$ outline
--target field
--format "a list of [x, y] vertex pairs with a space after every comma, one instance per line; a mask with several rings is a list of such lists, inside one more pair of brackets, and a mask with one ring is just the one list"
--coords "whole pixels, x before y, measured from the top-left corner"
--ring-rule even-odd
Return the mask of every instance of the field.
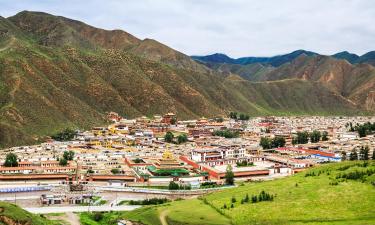
[[[133, 220], [149, 225], [167, 224], [178, 225], [213, 224], [330, 224], [375, 224], [375, 161], [366, 163], [362, 162], [347, 162], [320, 166], [287, 178], [271, 181], [240, 184], [238, 188], [230, 189], [210, 194], [199, 199], [177, 201], [158, 206], [146, 207], [130, 212], [108, 213], [104, 216]], [[249, 196], [258, 195], [262, 190], [274, 196], [273, 201], [265, 201], [254, 203], [249, 202], [241, 204], [247, 193]], [[233, 196], [236, 201], [231, 208]], [[223, 209], [225, 203], [227, 208]]]

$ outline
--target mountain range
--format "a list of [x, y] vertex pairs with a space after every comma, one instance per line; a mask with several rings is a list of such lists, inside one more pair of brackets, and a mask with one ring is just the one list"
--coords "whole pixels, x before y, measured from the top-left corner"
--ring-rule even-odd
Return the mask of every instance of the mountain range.
[[[236, 64], [245, 65], [250, 64], [259, 63], [272, 66], [277, 67], [285, 63], [290, 62], [295, 59], [299, 56], [303, 54], [309, 56], [318, 56], [322, 54], [304, 50], [297, 50], [290, 53], [286, 54], [269, 57], [250, 57], [232, 58], [224, 54], [220, 53], [216, 53], [211, 55], [201, 56], [191, 56], [194, 60], [206, 63], [221, 63]], [[351, 53], [347, 51], [344, 51], [331, 55], [332, 58], [347, 60], [350, 64], [363, 63], [367, 63], [375, 66], [375, 51], [371, 51], [361, 56]]]
[[138, 116], [175, 112], [181, 119], [219, 116], [223, 116], [232, 111], [244, 112], [253, 116], [260, 115], [355, 115], [372, 113], [375, 108], [375, 78], [374, 67], [367, 63], [352, 64], [345, 60], [304, 51], [300, 54], [292, 53], [285, 57], [278, 56], [261, 62], [251, 59], [244, 59], [242, 64], [230, 62], [205, 62], [188, 56], [152, 39], [141, 40], [124, 31], [99, 29], [75, 20], [40, 12], [23, 11], [9, 18], [0, 17], [0, 147], [34, 143], [66, 127], [87, 128], [105, 123], [106, 112], [113, 111], [130, 118]]

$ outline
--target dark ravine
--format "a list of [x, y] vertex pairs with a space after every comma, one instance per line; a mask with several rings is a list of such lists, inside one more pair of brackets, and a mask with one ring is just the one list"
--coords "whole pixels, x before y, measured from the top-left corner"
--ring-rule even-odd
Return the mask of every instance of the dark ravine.
[[[313, 65], [315, 56], [306, 56], [305, 64], [292, 61], [277, 67], [251, 68], [258, 73], [256, 80], [246, 79], [230, 71], [226, 74], [196, 62], [188, 56], [154, 40], [149, 39], [141, 40], [123, 31], [118, 30], [110, 31], [93, 27], [81, 22], [44, 13], [24, 11], [12, 17], [0, 19], [0, 147], [32, 143], [67, 126], [74, 127], [87, 128], [104, 123], [106, 111], [114, 111], [128, 117], [176, 112], [179, 118], [197, 118], [203, 116], [209, 117], [226, 114], [230, 111], [238, 111], [256, 115], [358, 115], [373, 110], [373, 100], [366, 100], [368, 95], [374, 88], [371, 84], [373, 76], [373, 67], [366, 64], [359, 66], [350, 65], [343, 81], [329, 82], [333, 87], [322, 84], [321, 80], [330, 79], [329, 73], [333, 73], [333, 80], [340, 76], [341, 68], [335, 69], [341, 60]], [[327, 71], [319, 79], [314, 76], [302, 76], [304, 70], [311, 67], [320, 66], [316, 71]], [[362, 103], [368, 101], [367, 108]], [[358, 76], [359, 80], [353, 77]]]

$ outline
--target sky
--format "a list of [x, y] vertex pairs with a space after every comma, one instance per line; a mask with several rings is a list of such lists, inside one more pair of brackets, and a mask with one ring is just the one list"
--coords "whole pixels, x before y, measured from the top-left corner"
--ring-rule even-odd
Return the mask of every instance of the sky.
[[36, 11], [41, 11], [78, 20], [103, 29], [122, 29], [142, 39], [152, 38], [188, 55], [205, 55], [215, 53], [224, 53], [232, 57], [255, 56], [270, 56], [287, 53], [299, 49], [303, 49], [329, 55], [346, 50], [360, 55], [375, 49], [375, 1], [370, 0], [237, 0], [86, 0], [0, 0], [0, 15], [4, 17], [11, 16], [23, 10]]

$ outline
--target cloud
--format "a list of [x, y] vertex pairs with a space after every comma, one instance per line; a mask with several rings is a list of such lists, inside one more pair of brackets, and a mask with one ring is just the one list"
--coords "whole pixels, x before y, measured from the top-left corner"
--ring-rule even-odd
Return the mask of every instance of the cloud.
[[16, 1], [12, 0], [0, 0], [0, 16], [10, 16], [22, 10], [42, 11], [83, 21], [91, 25], [107, 29], [122, 29], [140, 38], [153, 38], [178, 50], [190, 55], [199, 55], [220, 52], [236, 57], [245, 56], [265, 56], [285, 53], [298, 49], [312, 50], [324, 54], [331, 54], [341, 51], [346, 50], [359, 54], [375, 49], [375, 27], [372, 23], [375, 19], [375, 5], [372, 0], [316, 0], [312, 1], [302, 0], [266, 0], [262, 1], [240, 0], [133, 0], [80, 1], [68, 0], [63, 1], [43, 0]]

